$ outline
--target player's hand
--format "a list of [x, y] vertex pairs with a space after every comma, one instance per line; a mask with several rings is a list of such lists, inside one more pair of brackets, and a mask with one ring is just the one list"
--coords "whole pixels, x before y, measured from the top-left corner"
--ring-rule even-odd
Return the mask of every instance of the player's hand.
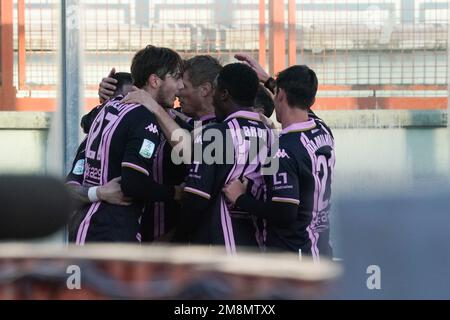
[[99, 85], [99, 89], [98, 93], [101, 104], [102, 103], [112, 98], [117, 87], [114, 85], [117, 84], [117, 80], [111, 77], [116, 73], [115, 68], [112, 68], [110, 72], [107, 77], [102, 79], [101, 83]]
[[271, 129], [275, 130], [276, 128], [276, 127], [273, 121], [269, 118], [264, 115], [265, 114], [259, 113], [260, 119], [269, 129]]
[[227, 198], [232, 204], [236, 204], [237, 199], [242, 195], [246, 193], [248, 182], [247, 178], [243, 178], [244, 182], [242, 182], [239, 180], [235, 180], [226, 185], [222, 190]]
[[132, 204], [131, 199], [124, 196], [121, 189], [120, 183], [121, 177], [112, 180], [97, 189], [97, 195], [100, 200], [106, 202], [110, 204], [122, 206], [128, 206]]
[[163, 110], [161, 106], [157, 103], [149, 93], [142, 89], [136, 88], [138, 87], [133, 86], [132, 90], [123, 98], [121, 102], [123, 103], [130, 104], [139, 104], [143, 105], [150, 111], [154, 113], [156, 113]]
[[258, 62], [251, 56], [247, 54], [241, 53], [235, 55], [235, 58], [251, 67], [256, 73], [260, 81], [261, 82], [265, 83], [270, 77], [270, 76]]

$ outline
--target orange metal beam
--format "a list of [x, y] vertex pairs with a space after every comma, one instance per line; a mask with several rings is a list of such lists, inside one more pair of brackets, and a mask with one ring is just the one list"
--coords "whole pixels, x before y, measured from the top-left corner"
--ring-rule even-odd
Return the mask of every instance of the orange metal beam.
[[18, 77], [19, 89], [25, 88], [26, 80], [26, 52], [25, 29], [25, 0], [18, 0]]
[[[317, 97], [313, 110], [347, 110], [370, 109], [392, 109], [415, 110], [446, 110], [448, 99], [445, 97], [436, 98], [426, 97], [400, 97], [378, 98], [370, 97], [366, 98], [348, 97]], [[17, 111], [45, 111], [49, 112], [56, 111], [57, 99], [53, 98], [17, 98]], [[98, 98], [85, 98], [85, 111], [89, 110], [98, 105]]]
[[0, 110], [15, 110], [16, 91], [13, 85], [13, 69], [14, 63], [13, 40], [13, 0], [0, 0], [0, 50], [1, 54], [0, 59], [0, 74], [1, 72], [0, 81]]
[[369, 109], [397, 109], [408, 110], [443, 110], [447, 108], [448, 99], [444, 97], [437, 98], [423, 97], [399, 97], [377, 98], [371, 97], [367, 98], [347, 97], [318, 97], [314, 106], [313, 105], [313, 110], [346, 110]]
[[[17, 98], [17, 111], [45, 111], [50, 112], [56, 110], [58, 100], [55, 98]], [[85, 110], [89, 110], [98, 105], [99, 103], [98, 98], [85, 98]]]
[[266, 35], [265, 30], [266, 26], [265, 7], [265, 0], [259, 0], [259, 64], [264, 67], [266, 66]]
[[297, 56], [296, 41], [296, 5], [295, 0], [289, 0], [288, 5], [288, 65], [291, 66], [296, 64], [297, 63], [297, 59], [296, 54]]
[[269, 26], [270, 34], [269, 39], [270, 57], [269, 59], [270, 63], [270, 69], [269, 67], [270, 74], [274, 75], [286, 68], [286, 43], [284, 19], [284, 1], [276, 0], [269, 0]]

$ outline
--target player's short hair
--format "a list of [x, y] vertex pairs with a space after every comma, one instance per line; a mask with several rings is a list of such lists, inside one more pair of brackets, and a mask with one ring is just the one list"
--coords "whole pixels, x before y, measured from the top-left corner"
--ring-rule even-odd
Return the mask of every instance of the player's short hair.
[[245, 106], [253, 106], [259, 84], [258, 76], [252, 68], [242, 63], [234, 63], [224, 66], [220, 72], [217, 78], [217, 86], [219, 90], [227, 90], [234, 101]]
[[282, 89], [285, 91], [288, 103], [291, 106], [306, 110], [310, 108], [314, 102], [318, 87], [318, 80], [314, 71], [305, 65], [296, 65], [290, 67], [279, 73], [276, 82], [277, 90]]
[[124, 94], [124, 87], [127, 85], [132, 85], [133, 83], [131, 73], [123, 72], [119, 72], [115, 74], [111, 77], [118, 81], [117, 82], [116, 85], [116, 89], [113, 95], [113, 97], [115, 97], [119, 95]]
[[177, 78], [181, 76], [183, 69], [183, 61], [177, 52], [171, 49], [162, 47], [156, 47], [149, 44], [147, 47], [137, 52], [133, 59], [131, 67], [131, 72], [134, 84], [136, 87], [141, 88], [147, 84], [148, 79], [151, 74], [155, 74], [159, 77], [164, 80], [167, 74], [170, 74]]
[[222, 69], [222, 66], [219, 61], [215, 58], [209, 55], [199, 55], [185, 61], [184, 68], [184, 72], [188, 73], [190, 81], [195, 88], [203, 84], [208, 82], [212, 84], [219, 73]]
[[273, 99], [266, 88], [261, 84], [260, 84], [258, 88], [255, 100], [254, 107], [258, 109], [262, 109], [265, 111], [263, 112], [265, 116], [270, 118], [272, 115], [275, 107]]

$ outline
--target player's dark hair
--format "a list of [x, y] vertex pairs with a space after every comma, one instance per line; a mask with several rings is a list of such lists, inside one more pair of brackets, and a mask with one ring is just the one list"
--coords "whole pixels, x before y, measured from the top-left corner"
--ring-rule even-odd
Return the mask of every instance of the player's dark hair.
[[180, 77], [183, 70], [183, 61], [178, 53], [169, 48], [159, 47], [148, 45], [147, 47], [137, 52], [133, 59], [131, 67], [131, 72], [134, 84], [136, 87], [141, 88], [147, 84], [148, 79], [151, 74], [155, 74], [160, 78], [164, 80], [167, 74], [171, 74], [176, 78]]
[[117, 80], [116, 86], [116, 89], [113, 95], [113, 97], [124, 94], [124, 87], [127, 85], [132, 85], [133, 82], [132, 78], [131, 73], [123, 72], [118, 72], [111, 77]]
[[218, 60], [211, 56], [207, 55], [200, 55], [189, 59], [185, 61], [184, 68], [184, 72], [188, 72], [190, 82], [192, 83], [193, 87], [197, 87], [203, 84], [208, 82], [212, 84], [219, 73], [222, 69], [222, 67]]
[[310, 108], [314, 102], [318, 87], [318, 80], [314, 71], [305, 65], [294, 65], [279, 73], [276, 82], [277, 90], [282, 89], [285, 91], [288, 103], [291, 106], [306, 110]]
[[256, 73], [253, 69], [246, 65], [241, 63], [233, 63], [227, 65], [222, 69], [217, 78], [217, 86], [219, 90], [227, 90], [232, 98], [235, 102], [244, 106], [253, 106], [259, 84], [259, 81]]
[[261, 84], [260, 84], [258, 88], [254, 104], [255, 108], [260, 108], [264, 110], [264, 115], [267, 117], [271, 117], [273, 113], [275, 107], [273, 99], [266, 88]]

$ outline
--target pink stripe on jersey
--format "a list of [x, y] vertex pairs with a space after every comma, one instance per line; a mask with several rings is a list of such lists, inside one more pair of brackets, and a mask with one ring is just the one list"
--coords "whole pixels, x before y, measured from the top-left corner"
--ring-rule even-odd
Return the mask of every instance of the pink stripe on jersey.
[[236, 253], [236, 247], [234, 239], [233, 229], [228, 209], [224, 200], [222, 196], [221, 203], [221, 220], [222, 228], [225, 244], [226, 250], [228, 255], [235, 255]]
[[310, 141], [305, 134], [302, 133], [300, 139], [305, 148], [308, 152], [311, 162], [311, 172], [313, 175], [315, 181], [314, 185], [314, 199], [313, 204], [312, 217], [311, 222], [307, 229], [311, 243], [311, 251], [314, 261], [318, 261], [319, 259], [318, 240], [319, 234], [314, 229], [314, 223], [316, 220], [318, 213], [319, 190], [320, 182], [320, 178], [316, 169], [317, 167], [317, 159], [316, 155], [309, 150], [306, 146]]
[[101, 160], [102, 175], [102, 179], [101, 184], [106, 184], [108, 181], [109, 157], [109, 153], [111, 141], [114, 133], [121, 121], [125, 116], [127, 114], [141, 105], [124, 105], [123, 109], [120, 112], [116, 120], [114, 125], [104, 136], [106, 143], [103, 144], [103, 150]]
[[157, 203], [154, 203], [154, 231], [153, 240], [155, 240], [159, 238], [160, 236], [159, 226], [160, 226], [159, 221], [160, 217], [159, 214], [159, 202], [155, 202]]
[[191, 187], [185, 187], [184, 190], [186, 192], [192, 193], [207, 199], [209, 200], [212, 197], [207, 193], [202, 191]]
[[261, 121], [259, 114], [255, 112], [245, 111], [238, 111], [228, 116], [225, 121], [227, 121], [231, 119], [241, 117], [249, 119], [256, 121]]
[[85, 217], [81, 223], [78, 229], [77, 237], [76, 242], [77, 245], [84, 245], [89, 227], [90, 226], [90, 222], [93, 215], [98, 209], [101, 203], [102, 202], [97, 202], [92, 204], [87, 213]]
[[201, 122], [205, 121], [210, 120], [214, 118], [215, 118], [215, 114], [213, 112], [212, 114], [208, 114], [203, 116], [199, 118], [199, 121], [203, 121]]
[[135, 164], [127, 162], [122, 162], [122, 167], [128, 167], [145, 174], [145, 175], [149, 176], [149, 172], [145, 169]]
[[75, 181], [68, 181], [64, 184], [68, 185], [72, 185], [81, 186], [81, 184], [79, 182]]

